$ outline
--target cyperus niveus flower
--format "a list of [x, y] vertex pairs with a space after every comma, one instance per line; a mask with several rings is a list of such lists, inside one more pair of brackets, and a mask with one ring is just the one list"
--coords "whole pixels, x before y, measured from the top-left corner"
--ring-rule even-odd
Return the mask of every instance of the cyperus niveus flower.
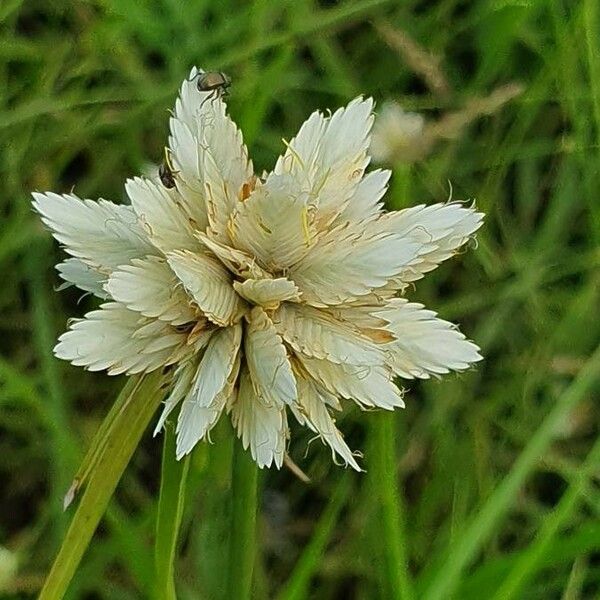
[[373, 100], [358, 98], [329, 116], [313, 112], [268, 175], [256, 177], [240, 134], [219, 95], [198, 92], [193, 73], [183, 84], [170, 125], [169, 149], [175, 186], [164, 185], [159, 178], [134, 178], [125, 185], [132, 206], [80, 199], [71, 194], [35, 193], [34, 207], [71, 257], [57, 266], [62, 278], [106, 301], [97, 309], [72, 323], [55, 348], [56, 356], [92, 370], [106, 370], [111, 374], [147, 372], [170, 366], [174, 380], [155, 431], [159, 431], [177, 406], [177, 456], [182, 457], [210, 432], [221, 415], [228, 412], [242, 442], [260, 466], [282, 465], [289, 433], [289, 414], [315, 431], [347, 465], [360, 468], [335, 425], [332, 412], [341, 409], [340, 399], [353, 399], [360, 407], [393, 409], [404, 404], [393, 377], [422, 378], [462, 370], [481, 358], [476, 347], [450, 323], [401, 296], [408, 286], [456, 252], [480, 227], [482, 215], [459, 203], [424, 205], [387, 213], [381, 203], [391, 172], [377, 169], [366, 174]]

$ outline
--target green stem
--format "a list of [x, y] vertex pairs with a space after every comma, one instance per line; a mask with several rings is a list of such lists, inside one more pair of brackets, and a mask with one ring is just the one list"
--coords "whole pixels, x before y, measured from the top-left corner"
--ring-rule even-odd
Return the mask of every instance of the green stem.
[[370, 471], [374, 491], [378, 495], [379, 507], [379, 528], [382, 544], [385, 549], [382, 566], [384, 570], [383, 576], [391, 597], [397, 600], [412, 600], [415, 596], [413, 582], [408, 568], [407, 541], [405, 533], [405, 509], [397, 478], [397, 461], [395, 452], [396, 422], [393, 414], [382, 412], [372, 416], [372, 456]]
[[176, 559], [177, 543], [183, 513], [186, 485], [189, 466], [189, 455], [178, 461], [176, 457], [176, 434], [168, 422], [164, 432], [164, 440], [161, 473], [161, 483], [157, 514], [155, 548], [155, 576], [154, 597], [158, 600], [177, 600], [174, 575], [174, 564]]
[[159, 371], [145, 376], [132, 378], [122, 393], [127, 396], [121, 412], [114, 421], [101, 453], [96, 462], [82, 497], [52, 568], [45, 582], [38, 600], [59, 600], [65, 597], [66, 590], [92, 538], [94, 532], [104, 513], [118, 483], [147, 425], [162, 399], [163, 393], [161, 386], [162, 377]]
[[227, 583], [227, 600], [249, 600], [251, 596], [252, 578], [255, 559], [256, 545], [257, 482], [258, 469], [249, 452], [245, 452], [240, 441], [236, 440], [234, 444], [234, 450], [232, 470], [231, 500], [232, 506], [229, 555], [229, 571]]

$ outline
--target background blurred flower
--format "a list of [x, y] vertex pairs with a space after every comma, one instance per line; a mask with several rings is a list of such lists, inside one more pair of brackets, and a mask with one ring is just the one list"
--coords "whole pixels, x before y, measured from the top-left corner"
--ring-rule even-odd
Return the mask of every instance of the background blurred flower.
[[422, 115], [412, 112], [406, 112], [397, 102], [386, 102], [378, 113], [373, 130], [373, 136], [370, 151], [374, 161], [380, 163], [395, 161], [409, 163], [424, 158], [428, 148], [424, 143], [423, 132], [425, 125], [425, 120]]
[[431, 151], [438, 141], [458, 139], [462, 134], [464, 129], [480, 117], [493, 114], [523, 92], [523, 87], [515, 82], [497, 88], [487, 97], [470, 99], [462, 109], [448, 112], [437, 120], [427, 120], [420, 114], [406, 111], [395, 101], [386, 102], [377, 116], [373, 130], [373, 137], [370, 150], [375, 162], [383, 164], [411, 163], [423, 160]]

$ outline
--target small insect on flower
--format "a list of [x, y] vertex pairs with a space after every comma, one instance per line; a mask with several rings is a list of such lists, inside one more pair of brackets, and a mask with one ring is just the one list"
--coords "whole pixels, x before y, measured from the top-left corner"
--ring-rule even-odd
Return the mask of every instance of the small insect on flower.
[[165, 188], [170, 189], [174, 188], [176, 184], [175, 180], [175, 176], [176, 172], [173, 166], [171, 158], [169, 149], [165, 146], [164, 153], [164, 159], [159, 168], [158, 174], [161, 182]]
[[211, 71], [207, 72], [200, 72], [197, 76], [196, 85], [199, 92], [213, 92], [212, 96], [221, 97], [227, 94], [228, 90], [231, 85], [231, 80], [229, 76], [222, 72]]

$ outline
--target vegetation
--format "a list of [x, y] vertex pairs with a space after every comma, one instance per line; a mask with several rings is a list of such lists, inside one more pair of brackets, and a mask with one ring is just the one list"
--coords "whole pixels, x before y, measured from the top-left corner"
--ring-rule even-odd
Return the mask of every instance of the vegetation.
[[[476, 247], [442, 266], [408, 293], [460, 326], [483, 350], [486, 360], [466, 374], [425, 382], [407, 382], [406, 409], [395, 413], [363, 413], [348, 406], [339, 423], [351, 447], [364, 449], [366, 473], [358, 474], [333, 465], [328, 449], [297, 428], [289, 455], [312, 480], [305, 484], [290, 470], [260, 472], [253, 594], [254, 599], [504, 599], [592, 598], [600, 595], [600, 409], [598, 403], [600, 368], [600, 7], [596, 0], [455, 0], [268, 1], [86, 0], [80, 1], [3, 0], [0, 6], [0, 268], [0, 292], [0, 598], [35, 598], [59, 549], [79, 497], [65, 513], [62, 502], [87, 448], [126, 380], [88, 373], [54, 359], [51, 350], [68, 317], [81, 315], [96, 304], [73, 288], [56, 294], [60, 281], [53, 267], [62, 254], [30, 209], [31, 190], [74, 191], [84, 197], [124, 200], [124, 180], [161, 160], [171, 108], [180, 82], [194, 64], [231, 75], [230, 112], [241, 127], [258, 171], [270, 167], [290, 136], [315, 108], [335, 108], [361, 93], [423, 114], [437, 140], [411, 164], [394, 160], [389, 207], [444, 201], [451, 190], [454, 199], [474, 199], [487, 216]], [[224, 419], [208, 444], [201, 444], [179, 471], [188, 474], [183, 496], [160, 492], [162, 439], [146, 431], [69, 588], [67, 598], [138, 599], [172, 595], [168, 582], [155, 579], [154, 536], [158, 512], [160, 532], [181, 529], [174, 572], [178, 599], [231, 597], [229, 556], [243, 560], [243, 552], [227, 552], [233, 443]], [[170, 576], [174, 540], [162, 539], [157, 555], [159, 579]], [[490, 93], [505, 85], [522, 87], [509, 101], [489, 104]]]

